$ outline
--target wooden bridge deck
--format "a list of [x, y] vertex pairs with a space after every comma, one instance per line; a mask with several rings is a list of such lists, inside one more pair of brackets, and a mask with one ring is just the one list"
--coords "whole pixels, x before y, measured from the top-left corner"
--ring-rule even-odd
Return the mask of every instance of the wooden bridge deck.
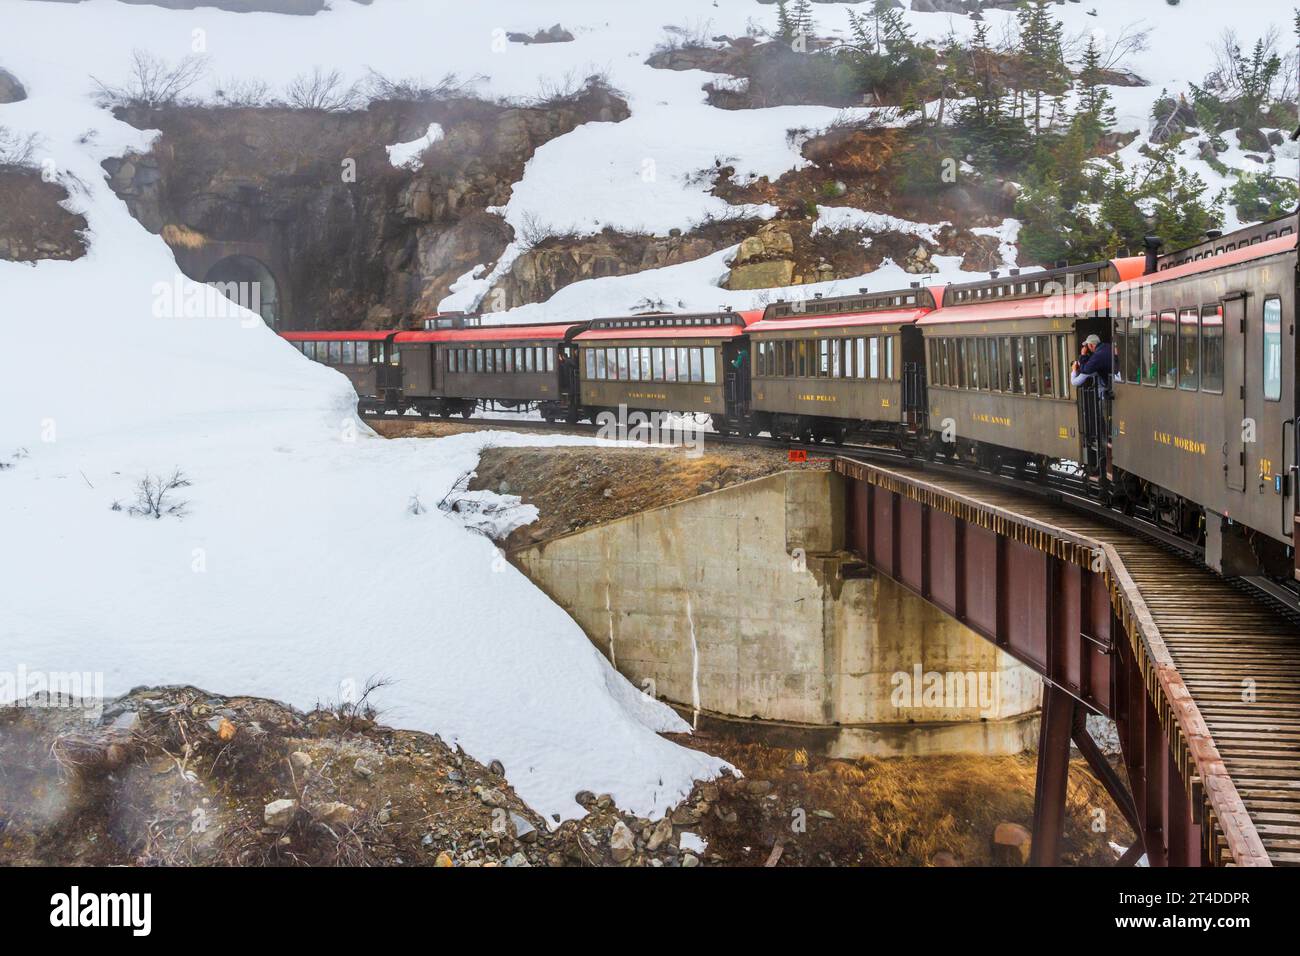
[[[1286, 618], [1203, 567], [1178, 556], [1137, 533], [1053, 501], [968, 478], [854, 462], [1010, 519], [1052, 528], [1106, 545], [1124, 566], [1115, 576], [1127, 579], [1140, 595], [1138, 616], [1147, 641], [1164, 646], [1191, 698], [1190, 721], [1201, 720], [1254, 830], [1273, 865], [1300, 865], [1300, 632]], [[1232, 859], [1220, 820], [1211, 823], [1212, 858]], [[1191, 759], [1182, 764], [1184, 776], [1196, 777], [1196, 765]], [[1147, 680], [1148, 691], [1160, 693], [1158, 682]], [[1193, 779], [1183, 780], [1190, 790], [1203, 782]], [[852, 470], [836, 469], [856, 478]]]

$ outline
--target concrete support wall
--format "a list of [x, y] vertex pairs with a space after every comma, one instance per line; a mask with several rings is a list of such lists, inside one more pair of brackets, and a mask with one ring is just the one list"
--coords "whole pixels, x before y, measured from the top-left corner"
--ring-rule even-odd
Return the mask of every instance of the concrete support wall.
[[510, 558], [575, 618], [592, 640], [633, 683], [688, 709], [719, 717], [756, 718], [809, 729], [821, 748], [843, 755], [866, 753], [1013, 752], [1033, 743], [1040, 688], [1037, 676], [935, 608], [883, 577], [853, 577], [852, 556], [843, 551], [844, 491], [841, 477], [827, 472], [800, 471], [770, 476], [516, 550]]

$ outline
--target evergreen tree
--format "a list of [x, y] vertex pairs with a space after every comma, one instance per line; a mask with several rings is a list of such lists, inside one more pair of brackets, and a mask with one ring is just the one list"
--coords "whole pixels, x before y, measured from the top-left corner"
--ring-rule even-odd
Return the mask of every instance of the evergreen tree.
[[1109, 90], [1102, 84], [1103, 74], [1101, 63], [1101, 52], [1094, 37], [1090, 36], [1083, 57], [1078, 77], [1078, 108], [1072, 122], [1082, 135], [1086, 150], [1092, 150], [1113, 127], [1115, 115]]
[[[1069, 88], [1072, 78], [1064, 59], [1063, 46], [1063, 26], [1052, 17], [1049, 0], [1028, 0], [1017, 13], [1020, 30], [1017, 53], [1017, 70], [1021, 95], [1032, 97], [1035, 136], [1043, 130], [1044, 100], [1060, 96]], [[1026, 112], [1022, 102], [1022, 115]]]
[[776, 38], [783, 41], [792, 41], [797, 31], [792, 18], [787, 8], [786, 0], [778, 0], [777, 7], [777, 21]]

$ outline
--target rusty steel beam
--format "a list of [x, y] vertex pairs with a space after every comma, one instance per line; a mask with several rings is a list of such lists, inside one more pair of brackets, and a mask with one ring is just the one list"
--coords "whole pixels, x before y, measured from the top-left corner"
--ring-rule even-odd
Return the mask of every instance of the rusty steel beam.
[[1071, 737], [1075, 721], [1076, 699], [1064, 690], [1045, 682], [1041, 712], [1030, 863], [1035, 866], [1059, 866], [1061, 845], [1064, 831]]

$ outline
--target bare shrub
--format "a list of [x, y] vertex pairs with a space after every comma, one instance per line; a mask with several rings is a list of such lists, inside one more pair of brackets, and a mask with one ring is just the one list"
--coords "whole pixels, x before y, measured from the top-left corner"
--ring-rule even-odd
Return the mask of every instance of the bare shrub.
[[25, 136], [14, 132], [5, 127], [0, 127], [0, 168], [27, 168], [36, 165], [35, 156], [41, 145], [42, 141], [38, 134], [32, 133]]
[[368, 101], [384, 101], [431, 102], [472, 95], [476, 86], [482, 81], [482, 76], [476, 76], [462, 81], [455, 72], [448, 72], [436, 81], [429, 82], [423, 76], [392, 78], [368, 66], [367, 73], [361, 84], [361, 92]]
[[275, 102], [268, 82], [260, 78], [232, 78], [221, 85], [214, 95], [219, 105], [234, 108], [259, 108], [271, 105]]
[[111, 509], [117, 511], [125, 510], [128, 515], [150, 517], [159, 519], [164, 516], [184, 517], [189, 502], [175, 498], [176, 489], [190, 486], [190, 480], [177, 468], [169, 478], [147, 474], [137, 483], [135, 502], [123, 509], [120, 503], [115, 502]]
[[595, 93], [620, 94], [612, 84], [607, 70], [589, 68], [585, 70], [571, 69], [558, 76], [539, 76], [538, 92], [532, 96], [524, 98], [521, 105], [542, 108], [574, 104]]
[[683, 49], [693, 49], [712, 48], [718, 45], [712, 39], [713, 20], [696, 20], [694, 24], [672, 25], [664, 27], [664, 37], [654, 48], [653, 53], [670, 52]]
[[140, 48], [133, 50], [126, 81], [119, 85], [111, 85], [91, 76], [96, 88], [96, 102], [105, 107], [139, 107], [155, 109], [176, 104], [184, 93], [200, 81], [207, 71], [207, 60], [203, 56], [191, 55], [172, 63]]
[[337, 68], [325, 73], [319, 66], [313, 68], [312, 72], [300, 74], [291, 81], [286, 88], [286, 99], [289, 105], [297, 109], [332, 112], [349, 110], [357, 105], [359, 98], [356, 86], [346, 84], [342, 73]]

